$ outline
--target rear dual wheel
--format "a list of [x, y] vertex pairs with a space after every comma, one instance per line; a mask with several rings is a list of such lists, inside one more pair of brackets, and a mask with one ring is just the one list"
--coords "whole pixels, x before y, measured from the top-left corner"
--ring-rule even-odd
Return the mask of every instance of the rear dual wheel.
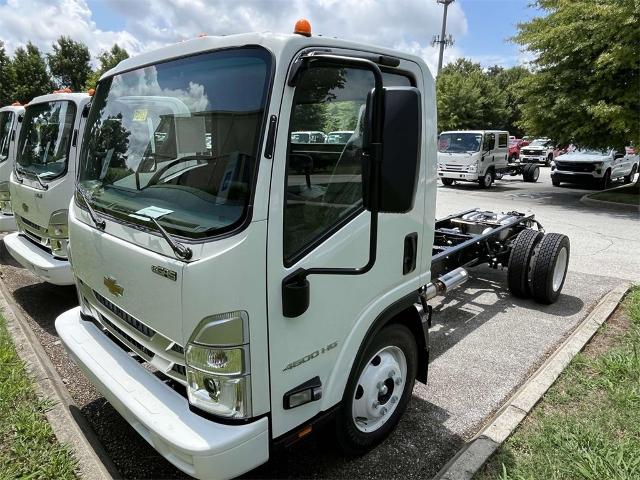
[[523, 180], [526, 182], [534, 183], [538, 181], [540, 173], [540, 168], [537, 164], [529, 163], [524, 166], [523, 171]]
[[541, 232], [529, 229], [525, 229], [516, 237], [511, 252], [508, 265], [508, 286], [513, 295], [523, 299], [531, 297], [538, 302], [548, 304], [554, 303], [559, 296], [564, 284], [568, 268], [568, 263], [570, 251], [570, 242], [566, 235], [551, 233], [544, 235]]

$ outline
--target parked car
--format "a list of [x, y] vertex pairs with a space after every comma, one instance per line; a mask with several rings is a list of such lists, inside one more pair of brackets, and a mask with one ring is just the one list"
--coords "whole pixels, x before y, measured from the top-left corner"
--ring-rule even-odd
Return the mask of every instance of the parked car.
[[327, 143], [334, 144], [346, 144], [351, 137], [355, 131], [332, 131], [327, 136]]
[[291, 141], [294, 143], [325, 143], [326, 139], [326, 135], [322, 132], [318, 131], [301, 131], [297, 132], [291, 132]]
[[543, 163], [547, 166], [549, 166], [555, 157], [561, 153], [560, 149], [556, 148], [551, 140], [547, 138], [539, 138], [534, 140], [524, 148], [521, 148], [520, 153], [520, 161], [528, 163]]
[[509, 141], [509, 154], [508, 152], [509, 158], [508, 158], [510, 164], [518, 160], [519, 160], [520, 154], [522, 147], [527, 145], [530, 143], [525, 140], [516, 138], [515, 136], [510, 136]]
[[583, 148], [578, 148], [559, 156], [551, 165], [551, 177], [553, 186], [559, 186], [562, 182], [569, 183], [595, 183], [602, 189], [609, 188], [612, 180], [623, 179], [625, 183], [630, 183], [638, 170], [638, 155], [615, 149], [602, 150]]

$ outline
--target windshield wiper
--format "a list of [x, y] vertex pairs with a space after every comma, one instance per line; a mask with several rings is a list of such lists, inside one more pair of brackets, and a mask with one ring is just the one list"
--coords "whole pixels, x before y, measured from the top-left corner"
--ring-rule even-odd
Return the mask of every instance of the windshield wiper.
[[99, 230], [104, 231], [106, 227], [106, 222], [102, 219], [98, 218], [96, 213], [91, 206], [89, 198], [87, 194], [78, 183], [76, 186], [76, 192], [78, 192], [83, 199], [87, 207], [88, 212], [90, 217], [94, 224]]
[[192, 250], [188, 247], [180, 243], [175, 241], [171, 236], [160, 224], [154, 217], [147, 215], [138, 213], [134, 213], [133, 215], [143, 217], [151, 221], [157, 228], [163, 237], [177, 256], [185, 260], [190, 260], [193, 254]]
[[25, 172], [16, 163], [14, 170], [16, 174], [16, 179], [21, 183], [23, 183], [23, 176]]
[[40, 185], [43, 190], [48, 190], [49, 186], [48, 184], [45, 184], [37, 173], [34, 173], [34, 175], [37, 181]]

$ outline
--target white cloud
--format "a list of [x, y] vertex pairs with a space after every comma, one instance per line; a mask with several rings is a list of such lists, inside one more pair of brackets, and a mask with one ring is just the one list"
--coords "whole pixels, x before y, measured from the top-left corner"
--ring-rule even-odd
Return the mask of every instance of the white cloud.
[[[31, 40], [43, 50], [49, 51], [54, 40], [63, 34], [88, 44], [93, 55], [117, 43], [134, 54], [193, 37], [202, 32], [218, 35], [252, 31], [290, 32], [297, 18], [305, 17], [311, 21], [314, 33], [406, 50], [423, 56], [433, 71], [437, 63], [437, 49], [430, 46], [432, 36], [440, 31], [442, 7], [433, 0], [238, 0], [233, 2], [222, 0], [103, 0], [104, 6], [123, 19], [125, 28], [119, 32], [99, 29], [86, 0], [8, 0], [5, 5], [0, 5], [0, 32], [9, 52]], [[448, 30], [454, 37], [464, 35], [467, 30], [466, 18], [459, 4], [455, 3], [449, 7]], [[458, 48], [447, 48], [445, 59], [449, 62], [462, 54]]]

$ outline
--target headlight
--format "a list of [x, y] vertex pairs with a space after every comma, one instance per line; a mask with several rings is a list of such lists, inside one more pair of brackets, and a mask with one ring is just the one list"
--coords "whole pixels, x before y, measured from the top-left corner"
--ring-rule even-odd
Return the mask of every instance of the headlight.
[[555, 161], [551, 161], [550, 166], [551, 171], [554, 171], [556, 167], [556, 165]]
[[13, 215], [10, 199], [9, 182], [0, 182], [0, 212], [3, 214], [8, 214]]
[[251, 400], [250, 367], [248, 337], [248, 315], [244, 312], [231, 312], [205, 318], [196, 329], [185, 350], [185, 359], [187, 367], [187, 389], [188, 399], [191, 404], [207, 412], [227, 418], [247, 418], [252, 415]]
[[469, 165], [467, 169], [468, 172], [472, 172], [472, 173], [477, 171], [477, 164], [471, 164], [473, 165]]
[[68, 239], [68, 210], [59, 210], [54, 212], [51, 216], [49, 221], [49, 225], [47, 231], [49, 237], [59, 239]]
[[602, 172], [603, 162], [597, 162], [595, 163], [594, 164], [594, 168], [595, 172], [599, 174]]
[[67, 250], [68, 240], [68, 210], [58, 210], [53, 213], [50, 218], [47, 233], [50, 239], [50, 245], [53, 255], [57, 257], [67, 258], [68, 256]]

